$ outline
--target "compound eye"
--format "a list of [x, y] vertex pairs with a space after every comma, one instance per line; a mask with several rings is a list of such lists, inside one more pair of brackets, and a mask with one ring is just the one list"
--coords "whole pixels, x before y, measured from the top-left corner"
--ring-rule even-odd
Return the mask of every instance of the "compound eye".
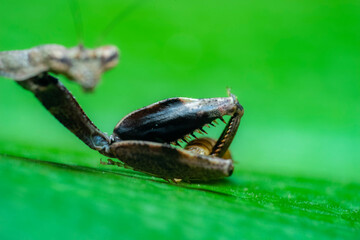
[[117, 52], [109, 51], [105, 51], [102, 55], [102, 60], [103, 66], [106, 70], [112, 68], [117, 65], [118, 61], [118, 54]]
[[109, 50], [107, 50], [103, 52], [102, 55], [102, 60], [105, 64], [106, 63], [116, 60], [117, 62], [118, 58], [118, 54], [119, 53], [115, 52]]

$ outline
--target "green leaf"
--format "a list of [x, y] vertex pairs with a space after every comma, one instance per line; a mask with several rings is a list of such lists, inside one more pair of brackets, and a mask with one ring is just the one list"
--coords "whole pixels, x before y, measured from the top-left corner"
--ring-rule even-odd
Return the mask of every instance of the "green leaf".
[[[50, 236], [54, 238], [130, 238], [134, 239], [155, 238], [235, 239], [240, 238], [315, 238], [342, 238], [355, 239], [360, 236], [360, 225], [359, 198], [360, 184], [341, 184], [328, 181], [303, 178], [287, 177], [243, 171], [239, 168], [231, 178], [207, 183], [185, 184], [187, 183], [169, 184], [163, 180], [132, 171], [116, 167], [101, 167], [98, 156], [67, 152], [54, 154], [47, 150], [33, 148], [24, 156], [17, 156], [8, 149], [9, 154], [1, 154], [0, 159], [1, 178], [0, 191], [2, 195], [0, 202], [0, 232], [4, 239], [43, 238]], [[60, 159], [73, 162], [93, 161], [95, 166], [87, 166], [54, 162]], [[34, 152], [43, 152], [42, 159], [35, 158]]]
[[[102, 42], [117, 45], [122, 52], [119, 66], [105, 75], [94, 93], [85, 95], [76, 84], [59, 75], [60, 80], [69, 88], [94, 123], [102, 130], [110, 132], [119, 120], [128, 113], [157, 101], [171, 97], [187, 97], [202, 98], [226, 96], [226, 87], [230, 87], [246, 110], [231, 150], [236, 164], [234, 175], [224, 180], [206, 183], [174, 184], [127, 169], [100, 165], [101, 155], [87, 147], [53, 118], [32, 95], [10, 80], [0, 78], [0, 239], [295, 239], [360, 239], [360, 110], [359, 105], [360, 47], [360, 7], [357, 0], [341, 1], [246, 1], [188, 0], [176, 1], [162, 0], [142, 1], [133, 9], [134, 0], [78, 1], [84, 27], [85, 47], [94, 47], [100, 33], [120, 14], [120, 20], [114, 23]], [[77, 44], [75, 29], [67, 0], [2, 1], [0, 20], [0, 51], [24, 49], [43, 44], [56, 43], [70, 47]]]

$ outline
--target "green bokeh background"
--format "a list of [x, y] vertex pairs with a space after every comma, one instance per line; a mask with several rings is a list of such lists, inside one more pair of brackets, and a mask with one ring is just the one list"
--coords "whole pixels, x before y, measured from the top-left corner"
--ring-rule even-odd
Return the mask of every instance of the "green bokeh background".
[[[296, 179], [301, 183], [314, 184], [316, 196], [326, 196], [318, 202], [330, 204], [326, 189], [335, 186], [340, 189], [345, 186], [342, 194], [333, 194], [333, 201], [339, 203], [347, 201], [347, 210], [357, 211], [350, 223], [346, 223], [352, 233], [358, 230], [360, 167], [360, 1], [354, 1], [224, 1], [157, 1], [92, 1], [79, 1], [84, 28], [84, 44], [89, 47], [98, 46], [98, 38], [103, 39], [102, 44], [115, 44], [121, 49], [121, 62], [118, 67], [103, 76], [103, 80], [94, 93], [86, 94], [75, 84], [60, 76], [63, 83], [70, 89], [94, 123], [103, 131], [111, 133], [117, 121], [130, 112], [159, 100], [177, 96], [202, 98], [226, 96], [226, 87], [230, 87], [246, 110], [237, 136], [232, 146], [233, 157], [237, 161], [236, 170], [230, 181], [233, 185], [248, 189], [248, 184], [255, 182], [262, 186], [267, 181], [286, 186]], [[282, 237], [297, 237], [342, 236], [340, 232], [327, 232], [327, 226], [319, 232], [310, 230], [316, 224], [301, 216], [295, 221], [302, 227], [291, 229], [291, 216], [271, 217], [271, 208], [257, 205], [254, 210], [237, 202], [220, 204], [222, 200], [204, 193], [189, 195], [185, 192], [193, 185], [184, 188], [165, 185], [140, 174], [140, 180], [128, 178], [137, 174], [123, 169], [127, 175], [121, 179], [115, 179], [110, 185], [119, 181], [125, 192], [115, 192], [115, 197], [123, 196], [119, 201], [101, 205], [111, 198], [106, 186], [101, 199], [91, 190], [83, 195], [88, 197], [89, 216], [97, 216], [101, 221], [115, 204], [121, 208], [121, 201], [133, 206], [119, 216], [118, 225], [127, 226], [132, 221], [137, 221], [144, 226], [145, 236], [132, 231], [105, 231], [106, 227], [94, 232], [94, 237], [100, 237], [104, 231], [106, 237], [122, 236], [133, 237], [151, 236], [156, 237], [175, 235], [182, 237], [201, 236], [195, 229], [185, 226], [192, 210], [187, 204], [172, 208], [189, 196], [194, 197], [194, 204], [211, 203], [211, 198], [216, 204], [212, 208], [204, 207], [198, 214], [212, 213], [208, 220], [216, 225], [207, 224], [206, 219], [194, 219], [204, 223], [196, 227], [216, 237], [255, 236], [257, 232]], [[0, 153], [17, 156], [88, 167], [99, 168], [99, 154], [90, 150], [49, 115], [29, 92], [25, 91], [11, 80], [0, 78]], [[45, 221], [47, 210], [57, 206], [75, 210], [67, 217], [82, 219], [87, 218], [86, 209], [75, 211], [77, 204], [81, 204], [78, 192], [81, 187], [67, 179], [78, 172], [54, 170], [46, 172], [61, 179], [41, 179], [42, 164], [12, 159], [3, 156], [1, 177], [2, 189], [8, 197], [0, 200], [9, 209], [3, 211], [0, 218], [11, 220], [0, 231], [8, 238], [22, 236], [20, 232], [10, 234], [10, 225], [26, 224], [26, 217], [11, 215], [22, 211], [34, 217], [34, 221]], [[0, 50], [26, 49], [40, 44], [55, 43], [70, 47], [77, 44], [77, 36], [68, 1], [1, 1], [0, 20]], [[46, 192], [53, 197], [76, 195], [79, 199], [64, 203], [37, 206], [35, 192]], [[227, 217], [238, 220], [235, 230], [227, 231], [221, 226], [215, 224], [216, 220], [226, 222]], [[116, 16], [132, 8], [135, 4], [139, 5], [124, 15], [105, 36], [102, 32]], [[83, 226], [68, 231], [68, 236], [75, 238], [87, 232], [87, 223], [83, 222]], [[162, 197], [168, 201], [169, 214], [156, 215], [163, 208], [155, 203]], [[37, 190], [23, 195], [15, 192], [24, 183]], [[46, 189], [43, 181], [62, 182], [63, 186]], [[161, 217], [165, 219], [161, 226], [153, 226], [150, 219]], [[222, 208], [243, 214], [212, 214]], [[57, 230], [56, 221], [66, 225], [65, 216], [56, 220], [48, 229]], [[233, 195], [226, 183], [220, 183], [219, 189]], [[28, 180], [31, 171], [38, 171], [39, 179]], [[295, 190], [299, 196], [303, 194], [313, 200], [309, 193]], [[269, 187], [268, 191], [277, 194], [277, 188]], [[29, 228], [27, 236], [44, 236], [34, 234]], [[114, 178], [98, 180], [103, 184]], [[62, 195], [63, 187], [72, 189]], [[143, 205], [146, 199], [155, 204]], [[28, 173], [21, 173], [20, 168], [28, 169]], [[134, 198], [137, 190], [143, 193]], [[338, 225], [337, 219], [329, 223]], [[318, 225], [323, 220], [315, 218]], [[255, 221], [247, 220], [254, 215]], [[91, 182], [97, 180], [87, 176]], [[241, 229], [244, 235], [237, 234]]]

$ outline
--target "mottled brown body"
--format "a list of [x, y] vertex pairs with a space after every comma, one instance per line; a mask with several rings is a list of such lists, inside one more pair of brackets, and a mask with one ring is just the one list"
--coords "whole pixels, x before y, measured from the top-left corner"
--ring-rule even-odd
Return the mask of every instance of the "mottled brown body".
[[6, 51], [0, 52], [0, 76], [6, 77], [18, 81], [23, 81], [37, 76], [40, 74], [47, 72], [51, 72], [64, 75], [80, 84], [85, 90], [92, 90], [98, 83], [101, 77], [101, 74], [117, 65], [119, 56], [117, 47], [113, 46], [105, 46], [94, 49], [86, 49], [81, 45], [71, 48], [65, 48], [64, 46], [53, 44], [49, 44], [47, 45], [41, 45], [30, 49], [24, 50]]

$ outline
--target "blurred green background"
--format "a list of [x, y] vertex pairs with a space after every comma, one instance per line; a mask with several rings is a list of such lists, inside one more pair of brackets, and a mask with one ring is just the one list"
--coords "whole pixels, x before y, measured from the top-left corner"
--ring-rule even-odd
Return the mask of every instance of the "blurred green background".
[[[217, 190], [238, 198], [234, 202], [203, 192], [188, 193], [195, 185], [171, 186], [144, 175], [108, 167], [104, 169], [127, 174], [119, 180], [114, 177], [99, 176], [99, 185], [82, 186], [70, 181], [85, 170], [81, 168], [74, 172], [49, 169], [38, 162], [25, 161], [23, 157], [99, 169], [100, 154], [93, 152], [51, 117], [30, 93], [25, 91], [12, 81], [4, 78], [0, 79], [0, 118], [1, 188], [4, 196], [0, 197], [2, 225], [0, 232], [7, 238], [29, 236], [40, 237], [60, 229], [55, 223], [67, 225], [67, 217], [83, 221], [98, 217], [100, 221], [112, 219], [113, 229], [102, 226], [89, 230], [88, 226], [95, 226], [96, 220], [82, 222], [80, 228], [64, 231], [73, 239], [93, 231], [93, 237], [158, 237], [174, 235], [179, 237], [202, 236], [202, 231], [217, 239], [240, 236], [250, 238], [261, 232], [279, 237], [305, 237], [309, 238], [343, 236], [342, 231], [359, 235], [360, 147], [360, 2], [355, 0], [343, 1], [187, 1], [162, 0], [134, 1], [83, 1], [79, 0], [84, 30], [84, 42], [87, 47], [95, 47], [99, 44], [115, 44], [121, 49], [121, 64], [103, 76], [103, 80], [94, 93], [86, 94], [75, 84], [60, 76], [63, 83], [70, 89], [94, 123], [103, 131], [111, 133], [117, 121], [130, 112], [159, 100], [176, 96], [202, 98], [226, 96], [226, 87], [230, 87], [246, 111], [231, 150], [237, 163], [234, 175], [224, 182], [196, 186], [200, 188]], [[77, 35], [68, 1], [5, 1], [0, 3], [2, 11], [0, 18], [0, 50], [25, 49], [42, 44], [55, 43], [70, 47], [77, 44]], [[316, 211], [308, 218], [297, 212], [295, 220], [282, 214], [290, 209], [288, 194], [294, 194], [319, 204], [334, 207], [334, 219], [319, 218]], [[241, 200], [250, 185], [271, 194], [255, 206], [243, 206]], [[35, 234], [29, 226], [22, 232], [9, 232], [28, 222], [22, 212], [35, 221], [46, 221], [47, 217], [55, 219], [46, 231]], [[186, 197], [193, 197], [193, 204], [204, 204], [193, 220], [191, 203], [186, 203]], [[123, 15], [107, 35], [103, 32], [116, 17]], [[130, 226], [132, 220], [144, 227], [142, 235]], [[287, 199], [281, 207], [270, 200], [275, 196]], [[336, 217], [343, 216], [341, 211], [347, 211], [353, 219], [345, 222]], [[236, 220], [236, 225], [223, 226], [217, 221], [226, 222]], [[119, 201], [109, 202], [111, 190]], [[84, 178], [91, 182], [97, 182], [96, 177], [90, 175]], [[161, 215], [162, 206], [167, 206], [170, 213]], [[340, 230], [327, 231], [332, 225], [340, 226]], [[66, 218], [59, 213], [71, 210]], [[103, 195], [97, 195], [94, 189], [101, 189]], [[40, 206], [36, 199], [41, 193], [48, 197], [40, 196]], [[224, 208], [225, 214], [213, 213]], [[64, 185], [56, 187], [45, 182]], [[294, 209], [310, 207], [305, 204]], [[272, 217], [274, 211], [282, 216]], [[315, 225], [324, 227], [320, 232]], [[156, 204], [166, 198], [166, 203]], [[328, 220], [329, 225], [321, 225]]]

